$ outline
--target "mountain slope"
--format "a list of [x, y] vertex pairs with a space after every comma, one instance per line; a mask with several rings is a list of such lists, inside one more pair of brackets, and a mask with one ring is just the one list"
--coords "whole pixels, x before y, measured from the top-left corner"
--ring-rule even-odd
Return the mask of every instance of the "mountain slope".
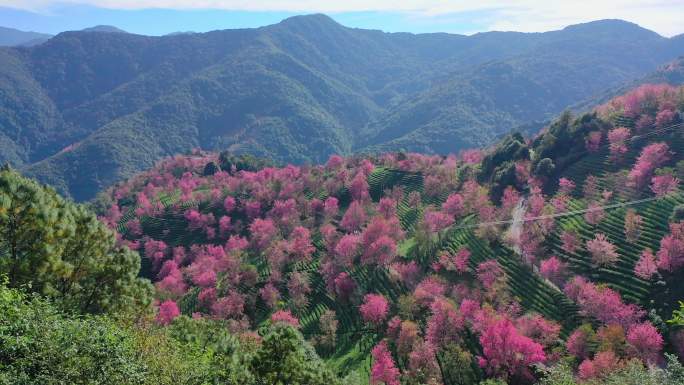
[[679, 85], [684, 84], [684, 55], [672, 61], [660, 66], [657, 70], [633, 81], [604, 91], [572, 106], [571, 109], [575, 111], [585, 111], [590, 110], [602, 104], [615, 97], [626, 93], [630, 90], [644, 84], [660, 84]]
[[[181, 314], [226, 321], [234, 333], [249, 333], [273, 322], [283, 321], [296, 326], [340, 376], [387, 383], [475, 384], [492, 377], [510, 384], [536, 384], [548, 371], [532, 370], [542, 365], [568, 372], [560, 383], [627, 383], [605, 380], [611, 372], [618, 372], [629, 359], [635, 370], [645, 371], [666, 352], [677, 352], [684, 359], [682, 330], [668, 323], [684, 294], [681, 278], [684, 267], [684, 151], [684, 86], [645, 85], [578, 117], [565, 112], [532, 140], [513, 133], [484, 152], [445, 156], [389, 152], [379, 156], [331, 157], [325, 165], [268, 167], [251, 158], [204, 152], [170, 158], [106, 191], [95, 203], [105, 223], [120, 233], [120, 243], [140, 250], [144, 261], [143, 275], [155, 282], [156, 297]], [[597, 373], [586, 368], [608, 356], [610, 362]]]
[[678, 39], [664, 40], [659, 35], [630, 23], [614, 20], [606, 20], [568, 27], [563, 30], [549, 33], [539, 43], [523, 54], [505, 60], [490, 62], [465, 73], [455, 73], [421, 94], [399, 106], [375, 124], [376, 136], [368, 136], [370, 150], [405, 148], [412, 151], [433, 151], [444, 153], [450, 148], [487, 145], [494, 138], [525, 122], [547, 120], [569, 105], [609, 88], [624, 84], [641, 75], [646, 68], [653, 69], [672, 57], [672, 53], [683, 51], [684, 43]]
[[43, 43], [49, 39], [52, 35], [35, 32], [29, 32], [17, 30], [12, 28], [0, 27], [0, 46], [31, 46]]
[[[549, 117], [595, 93], [645, 75], [664, 62], [684, 53], [682, 39], [667, 39], [633, 24], [619, 21], [603, 21], [552, 32], [534, 34], [498, 32], [473, 35], [387, 33], [343, 27], [323, 14], [289, 18], [278, 24], [262, 28], [152, 37], [123, 33], [66, 32], [37, 47], [5, 49], [0, 74], [6, 81], [0, 89], [0, 107], [13, 116], [0, 127], [0, 160], [8, 161], [78, 200], [91, 198], [98, 190], [151, 165], [160, 158], [197, 147], [262, 155], [281, 161], [321, 162], [331, 154], [404, 148], [432, 153], [489, 144], [515, 126]], [[30, 102], [38, 106], [35, 112], [26, 110]]]

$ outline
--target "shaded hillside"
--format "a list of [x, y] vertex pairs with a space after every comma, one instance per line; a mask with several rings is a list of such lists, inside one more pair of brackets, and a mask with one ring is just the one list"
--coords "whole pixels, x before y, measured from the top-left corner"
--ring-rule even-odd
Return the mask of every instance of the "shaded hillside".
[[667, 39], [628, 22], [601, 21], [553, 32], [532, 34], [495, 32], [467, 36], [444, 34], [415, 35], [346, 28], [323, 15], [293, 17], [264, 28], [154, 37], [120, 33], [88, 32], [65, 32], [38, 47], [2, 50], [2, 114], [0, 158], [79, 200], [91, 198], [100, 189], [154, 164], [160, 158], [195, 148], [222, 149], [300, 163], [323, 161], [329, 154], [404, 148], [426, 152], [456, 151], [461, 148], [489, 144], [511, 128], [535, 120], [547, 119], [569, 104], [648, 73], [662, 63], [684, 53], [684, 38]]
[[680, 281], [684, 262], [684, 198], [681, 181], [684, 177], [684, 87], [645, 85], [581, 116], [562, 115], [532, 140], [511, 134], [487, 151], [472, 150], [455, 157], [396, 152], [366, 157], [331, 156], [325, 165], [272, 167], [253, 158], [202, 152], [167, 159], [153, 168], [111, 188], [95, 202], [104, 222], [120, 233], [120, 243], [139, 250], [144, 257], [142, 274], [155, 282], [157, 298], [165, 304], [158, 310], [167, 324], [180, 314], [225, 321], [234, 334], [245, 335], [275, 321], [296, 326], [338, 375], [357, 379], [355, 384], [477, 384], [489, 378], [520, 385], [535, 383], [550, 373], [563, 373], [564, 382], [553, 376], [544, 384], [621, 383], [634, 376], [653, 376], [643, 384], [679, 384], [677, 376], [668, 381], [657, 366], [666, 351], [684, 357], [684, 331], [668, 323], [684, 294]]
[[679, 85], [684, 84], [684, 57], [680, 57], [672, 61], [658, 67], [656, 71], [633, 81], [602, 92], [586, 100], [572, 106], [571, 109], [575, 111], [585, 111], [590, 110], [600, 105], [617, 96], [625, 93], [632, 89], [644, 84], [662, 84]]
[[677, 37], [664, 44], [661, 36], [628, 23], [615, 20], [607, 20], [568, 27], [563, 30], [542, 34], [540, 41], [525, 52], [512, 57], [487, 63], [465, 72], [459, 71], [443, 77], [439, 82], [424, 92], [395, 107], [374, 124], [374, 135], [367, 136], [372, 149], [388, 150], [402, 148], [414, 151], [446, 153], [451, 146], [466, 147], [479, 147], [492, 143], [495, 137], [527, 122], [549, 120], [566, 107], [615, 85], [621, 85], [632, 80], [643, 69], [656, 67], [673, 54], [684, 50], [684, 38]]

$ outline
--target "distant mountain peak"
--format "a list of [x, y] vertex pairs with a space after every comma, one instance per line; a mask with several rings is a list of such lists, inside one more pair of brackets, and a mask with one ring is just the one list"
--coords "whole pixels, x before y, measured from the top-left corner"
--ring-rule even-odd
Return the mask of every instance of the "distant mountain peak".
[[280, 24], [285, 25], [305, 25], [312, 26], [316, 25], [321, 26], [330, 26], [339, 27], [343, 26], [329, 16], [321, 13], [316, 14], [300, 15], [290, 17], [283, 20]]
[[83, 29], [82, 32], [97, 32], [116, 33], [128, 33], [128, 32], [111, 25], [98, 25], [96, 26], [95, 26]]

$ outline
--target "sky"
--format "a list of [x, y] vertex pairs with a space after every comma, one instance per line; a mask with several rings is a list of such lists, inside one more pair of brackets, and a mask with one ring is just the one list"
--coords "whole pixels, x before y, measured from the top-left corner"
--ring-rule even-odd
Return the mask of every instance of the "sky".
[[466, 34], [496, 30], [504, 31], [539, 32], [560, 29], [568, 25], [608, 18], [631, 21], [668, 37], [684, 33], [684, 0], [428, 0], [354, 0], [336, 1], [314, 0], [43, 0], [0, 0], [0, 26], [53, 34], [68, 30], [76, 30], [97, 25], [113, 25], [132, 33], [158, 35], [182, 31], [202, 32], [219, 29], [258, 27], [276, 23], [290, 16], [313, 13], [325, 13], [344, 25], [359, 28], [379, 29], [389, 32], [444, 32]]

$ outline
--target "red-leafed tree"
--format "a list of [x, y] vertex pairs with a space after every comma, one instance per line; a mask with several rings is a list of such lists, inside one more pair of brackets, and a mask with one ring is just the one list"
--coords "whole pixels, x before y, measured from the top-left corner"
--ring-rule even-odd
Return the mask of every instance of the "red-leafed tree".
[[471, 255], [470, 251], [466, 248], [460, 248], [454, 257], [454, 266], [457, 272], [464, 273], [468, 271], [468, 265], [469, 259]]
[[444, 295], [446, 291], [446, 285], [439, 277], [435, 276], [429, 276], [420, 282], [414, 290], [414, 296], [417, 301], [422, 305], [428, 306], [436, 299]]
[[414, 348], [414, 346], [420, 339], [420, 330], [418, 325], [414, 322], [409, 320], [405, 320], [400, 323], [396, 337], [396, 342], [395, 340], [397, 354], [401, 357], [406, 358]]
[[356, 283], [352, 277], [346, 272], [340, 272], [334, 279], [334, 283], [335, 293], [340, 300], [345, 301], [349, 300], [356, 291], [357, 287]]
[[447, 214], [445, 212], [428, 210], [424, 215], [424, 222], [428, 230], [433, 233], [437, 233], [447, 228], [453, 223], [453, 219]]
[[572, 180], [562, 177], [561, 177], [558, 182], [559, 186], [559, 193], [563, 194], [568, 195], [574, 190], [576, 186], [574, 182]]
[[597, 225], [606, 217], [605, 211], [599, 202], [592, 202], [588, 204], [587, 210], [584, 217], [587, 223], [593, 226]]
[[378, 203], [377, 210], [380, 215], [385, 219], [389, 219], [395, 216], [396, 214], [397, 201], [389, 197], [382, 197]]

